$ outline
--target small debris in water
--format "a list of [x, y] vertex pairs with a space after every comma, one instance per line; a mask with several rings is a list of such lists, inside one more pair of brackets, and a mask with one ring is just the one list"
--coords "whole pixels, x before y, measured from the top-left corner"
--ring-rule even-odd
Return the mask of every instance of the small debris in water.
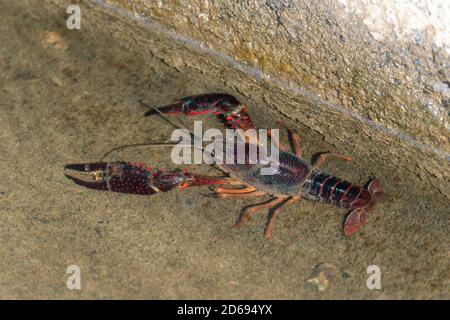
[[64, 40], [57, 32], [51, 31], [47, 31], [45, 34], [45, 39], [46, 43], [47, 43], [54, 46], [57, 49], [66, 50], [68, 46], [67, 44]]
[[311, 278], [309, 278], [306, 282], [314, 287], [319, 291], [323, 291], [327, 290], [333, 280], [336, 276], [337, 272], [337, 268], [333, 265], [328, 263], [322, 263], [316, 267], [312, 274]]

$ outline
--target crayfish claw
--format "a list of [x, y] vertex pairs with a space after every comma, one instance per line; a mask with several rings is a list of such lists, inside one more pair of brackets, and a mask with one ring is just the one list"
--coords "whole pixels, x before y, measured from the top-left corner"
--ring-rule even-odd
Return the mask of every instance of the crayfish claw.
[[161, 191], [165, 192], [177, 187], [183, 182], [185, 178], [184, 174], [175, 172], [164, 172], [153, 168], [134, 165], [130, 163], [120, 162], [112, 162], [108, 163], [72, 164], [65, 166], [65, 170], [73, 170], [70, 173], [66, 171], [66, 177], [73, 181], [77, 184], [90, 189], [102, 190], [128, 194], [145, 195], [150, 195], [155, 194]]
[[89, 164], [70, 164], [65, 166], [64, 168], [76, 171], [90, 173], [88, 172], [103, 171], [107, 168], [108, 164], [109, 163], [93, 163]]
[[106, 185], [103, 181], [95, 181], [91, 182], [83, 180], [73, 176], [66, 174], [66, 177], [71, 180], [78, 185], [79, 185], [86, 188], [100, 190], [107, 190]]
[[105, 180], [106, 172], [108, 165], [107, 163], [94, 163], [92, 164], [69, 164], [64, 167], [66, 177], [71, 180], [75, 183], [79, 185], [90, 189], [103, 190], [107, 190], [107, 184]]

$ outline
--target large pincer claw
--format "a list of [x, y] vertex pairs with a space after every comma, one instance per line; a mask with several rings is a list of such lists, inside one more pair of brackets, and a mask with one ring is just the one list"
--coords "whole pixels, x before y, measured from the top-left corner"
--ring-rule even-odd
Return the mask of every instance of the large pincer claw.
[[86, 188], [107, 191], [130, 194], [145, 195], [149, 195], [154, 194], [160, 191], [153, 181], [154, 172], [141, 167], [137, 167], [125, 162], [112, 162], [110, 163], [73, 164], [65, 165], [66, 176], [77, 184]]
[[108, 163], [74, 164], [65, 165], [66, 177], [73, 181], [79, 185], [91, 189], [109, 191], [128, 194], [145, 195], [151, 195], [160, 192], [165, 192], [181, 186], [185, 182], [187, 174], [178, 171], [166, 172], [155, 168], [145, 167], [140, 165], [122, 162], [112, 162]]
[[65, 171], [65, 176], [79, 185], [91, 189], [104, 190], [108, 190], [107, 185], [105, 178], [107, 174], [108, 163], [93, 163], [91, 164], [69, 164], [64, 167]]

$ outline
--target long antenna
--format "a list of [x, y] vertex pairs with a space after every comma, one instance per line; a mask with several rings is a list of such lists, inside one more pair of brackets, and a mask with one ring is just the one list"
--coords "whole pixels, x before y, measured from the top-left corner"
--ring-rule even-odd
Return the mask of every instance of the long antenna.
[[[147, 143], [143, 143], [133, 144], [122, 145], [111, 149], [107, 152], [101, 157], [100, 161], [103, 161], [107, 156], [116, 151], [121, 150], [132, 147], [148, 146], [157, 147], [172, 147], [178, 144], [173, 142], [151, 142]], [[196, 136], [191, 130], [181, 123], [176, 123], [163, 114], [159, 109], [152, 106], [142, 100], [138, 101], [143, 105], [157, 112], [159, 116], [177, 129], [182, 128], [188, 131], [193, 138], [197, 138], [201, 140], [200, 137]], [[202, 141], [202, 146], [200, 147], [203, 151], [204, 146]], [[193, 145], [194, 147], [198, 146]]]
[[195, 134], [183, 124], [180, 121], [178, 124], [174, 122], [162, 113], [159, 109], [152, 106], [142, 100], [138, 101], [143, 105], [157, 112], [161, 118], [162, 118], [174, 127], [179, 129], [180, 127], [186, 130], [193, 136], [195, 136]]
[[168, 147], [168, 146], [172, 147], [177, 144], [173, 143], [163, 142], [150, 142], [148, 143], [131, 144], [123, 145], [119, 146], [111, 149], [103, 155], [100, 161], [102, 161], [109, 155], [115, 151], [122, 150], [130, 147], [149, 146], [164, 147]]
[[143, 105], [157, 112], [159, 116], [160, 116], [166, 121], [177, 129], [182, 128], [188, 131], [194, 139], [197, 139], [201, 141], [202, 143], [202, 149], [204, 148], [202, 138], [195, 135], [193, 131], [188, 128], [183, 124], [180, 121], [178, 124], [173, 121], [170, 119], [165, 115], [157, 108], [150, 105], [144, 101], [142, 100], [138, 101]]

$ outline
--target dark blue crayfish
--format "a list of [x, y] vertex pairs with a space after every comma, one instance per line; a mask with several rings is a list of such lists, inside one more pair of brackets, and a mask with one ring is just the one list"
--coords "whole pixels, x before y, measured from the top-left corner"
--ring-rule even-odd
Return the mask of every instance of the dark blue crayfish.
[[[89, 164], [72, 164], [65, 166], [73, 172], [65, 175], [79, 185], [92, 189], [139, 195], [149, 195], [168, 191], [176, 188], [181, 189], [196, 186], [212, 186], [215, 196], [219, 198], [247, 198], [268, 195], [273, 197], [270, 201], [246, 208], [238, 221], [233, 227], [238, 228], [246, 224], [252, 215], [263, 209], [273, 210], [265, 231], [265, 237], [270, 239], [275, 220], [283, 208], [303, 198], [328, 203], [350, 210], [344, 221], [344, 234], [348, 236], [354, 234], [364, 225], [368, 214], [383, 197], [383, 193], [380, 181], [376, 179], [371, 180], [366, 187], [361, 187], [321, 171], [321, 167], [328, 158], [336, 158], [351, 161], [350, 157], [330, 152], [322, 153], [312, 165], [302, 158], [302, 154], [299, 135], [288, 128], [294, 149], [291, 153], [282, 144], [276, 141], [279, 152], [279, 163], [273, 175], [260, 175], [260, 169], [268, 164], [252, 164], [246, 163], [220, 164], [216, 165], [229, 176], [227, 177], [214, 177], [196, 174], [180, 170], [169, 171], [125, 162], [101, 162]], [[245, 130], [255, 128], [244, 106], [233, 96], [226, 94], [205, 94], [182, 99], [170, 105], [148, 111], [145, 116], [155, 115], [159, 113], [164, 115], [177, 114], [193, 115], [210, 113], [216, 114], [227, 127]], [[283, 123], [278, 122], [280, 126], [287, 128]], [[83, 178], [77, 177], [84, 174]]]

